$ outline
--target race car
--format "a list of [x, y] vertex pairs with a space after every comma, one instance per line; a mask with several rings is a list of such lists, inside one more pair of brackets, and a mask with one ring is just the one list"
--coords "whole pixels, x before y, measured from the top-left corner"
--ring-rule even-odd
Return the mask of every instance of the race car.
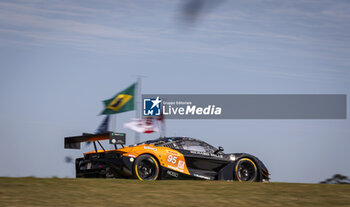
[[[269, 181], [269, 173], [263, 162], [256, 157], [246, 153], [223, 153], [224, 149], [220, 147], [217, 148], [201, 140], [188, 137], [163, 137], [128, 146], [124, 146], [125, 142], [125, 133], [108, 132], [101, 134], [88, 134], [84, 133], [82, 136], [70, 137], [65, 137], [65, 148], [80, 149], [80, 142], [93, 142], [95, 151], [84, 153], [84, 156], [75, 160], [76, 178], [135, 178], [140, 180], [183, 179], [227, 180], [231, 180], [251, 182], [265, 182]], [[113, 144], [115, 148], [111, 150], [106, 150], [99, 141], [109, 139], [109, 144]], [[96, 142], [102, 149], [97, 149]], [[116, 147], [121, 144], [121, 148]]]

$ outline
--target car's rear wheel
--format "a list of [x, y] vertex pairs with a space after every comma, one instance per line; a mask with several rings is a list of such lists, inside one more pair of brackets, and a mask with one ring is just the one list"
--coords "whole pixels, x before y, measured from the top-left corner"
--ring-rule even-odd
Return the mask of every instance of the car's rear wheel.
[[152, 156], [148, 154], [143, 154], [145, 155], [141, 155], [135, 160], [133, 170], [135, 177], [139, 179], [140, 180], [155, 180], [158, 178], [159, 174], [159, 166], [157, 160]]
[[242, 158], [238, 160], [235, 167], [235, 174], [238, 181], [243, 182], [241, 181], [252, 182], [257, 181], [258, 177], [258, 170], [255, 163], [249, 158]]

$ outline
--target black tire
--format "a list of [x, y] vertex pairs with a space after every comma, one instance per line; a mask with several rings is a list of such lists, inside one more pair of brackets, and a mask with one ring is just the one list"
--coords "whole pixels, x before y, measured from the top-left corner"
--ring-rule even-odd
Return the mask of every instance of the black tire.
[[159, 166], [158, 161], [152, 156], [148, 154], [145, 154], [138, 157], [137, 157], [134, 163], [133, 169], [133, 173], [136, 178], [140, 180], [156, 180], [159, 176], [160, 169]]
[[253, 182], [258, 180], [259, 178], [258, 172], [259, 172], [257, 167], [255, 163], [252, 159], [248, 158], [242, 158], [238, 160], [235, 166], [235, 173], [236, 177], [239, 182]]

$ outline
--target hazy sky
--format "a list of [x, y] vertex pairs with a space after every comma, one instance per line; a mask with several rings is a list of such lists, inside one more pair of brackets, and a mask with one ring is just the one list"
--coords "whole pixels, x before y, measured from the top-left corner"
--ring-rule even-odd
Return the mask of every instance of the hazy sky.
[[[224, 1], [216, 5], [205, 5], [195, 18], [186, 21], [182, 14], [183, 1], [150, 0], [144, 1], [109, 0], [105, 1], [50, 1], [38, 0], [1, 1], [0, 8], [0, 176], [74, 177], [74, 165], [64, 163], [64, 156], [79, 157], [84, 150], [63, 150], [64, 136], [78, 135], [83, 132], [93, 132], [103, 119], [99, 114], [103, 109], [102, 101], [111, 97], [136, 81], [135, 75], [144, 75], [141, 93], [179, 94], [350, 94], [350, 2], [333, 0], [302, 0], [288, 1], [274, 0]], [[348, 120], [167, 120], [167, 136], [188, 136], [200, 138], [216, 146], [223, 146], [226, 152], [247, 152], [258, 156], [266, 165], [271, 172], [272, 181], [303, 182], [317, 182], [338, 173], [350, 176], [350, 124]], [[117, 131], [126, 132], [128, 145], [133, 143], [134, 135], [132, 131], [122, 128], [123, 124], [135, 116], [133, 111], [120, 114], [117, 119]], [[156, 138], [159, 134], [141, 136], [141, 140]]]

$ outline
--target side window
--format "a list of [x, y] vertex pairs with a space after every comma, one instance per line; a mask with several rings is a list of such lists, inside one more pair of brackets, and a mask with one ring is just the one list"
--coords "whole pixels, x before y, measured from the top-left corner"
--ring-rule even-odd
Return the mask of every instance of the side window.
[[210, 145], [204, 142], [202, 142], [195, 140], [185, 140], [181, 142], [181, 145], [184, 150], [195, 151], [210, 153], [214, 153], [216, 149]]
[[197, 145], [183, 145], [183, 149], [193, 151], [206, 152], [205, 148], [203, 146]]

